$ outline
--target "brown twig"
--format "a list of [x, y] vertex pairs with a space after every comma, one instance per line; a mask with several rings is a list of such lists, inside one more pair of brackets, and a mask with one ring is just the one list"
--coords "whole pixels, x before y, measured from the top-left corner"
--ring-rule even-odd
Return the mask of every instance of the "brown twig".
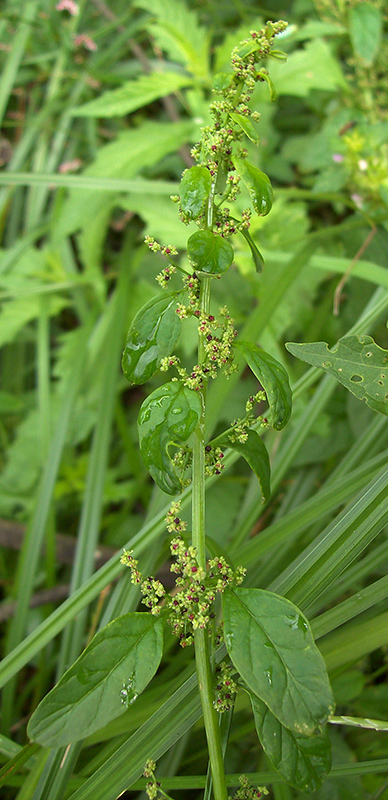
[[371, 230], [362, 245], [359, 249], [348, 268], [340, 280], [335, 290], [333, 302], [333, 314], [337, 316], [339, 313], [339, 308], [341, 300], [341, 296], [342, 290], [348, 279], [354, 266], [361, 257], [377, 232], [376, 225]]

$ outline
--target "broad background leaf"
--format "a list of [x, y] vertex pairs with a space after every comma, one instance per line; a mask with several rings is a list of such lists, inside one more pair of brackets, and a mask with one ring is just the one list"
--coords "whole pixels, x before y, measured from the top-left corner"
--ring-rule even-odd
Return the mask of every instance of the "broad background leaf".
[[147, 105], [156, 100], [191, 84], [192, 80], [189, 76], [170, 71], [154, 72], [144, 75], [134, 81], [128, 81], [120, 88], [106, 92], [96, 99], [84, 105], [74, 109], [73, 115], [78, 117], [104, 117], [123, 116]]

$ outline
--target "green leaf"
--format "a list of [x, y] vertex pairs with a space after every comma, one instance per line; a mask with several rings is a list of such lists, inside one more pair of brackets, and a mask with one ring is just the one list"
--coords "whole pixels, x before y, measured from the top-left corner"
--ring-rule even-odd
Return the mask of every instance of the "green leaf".
[[266, 216], [271, 209], [273, 200], [273, 190], [269, 179], [267, 175], [259, 169], [244, 159], [233, 158], [233, 162], [250, 194], [253, 206], [256, 212], [260, 216]]
[[244, 116], [235, 112], [230, 112], [230, 116], [239, 126], [250, 140], [256, 143], [260, 141], [256, 131], [249, 117]]
[[275, 768], [289, 784], [304, 792], [312, 792], [317, 790], [322, 784], [331, 767], [331, 743], [326, 730], [319, 734], [307, 737], [293, 732], [284, 727], [259, 698], [249, 692], [253, 710], [257, 734], [263, 748]]
[[283, 365], [272, 356], [257, 346], [248, 342], [239, 341], [234, 344], [243, 354], [248, 365], [265, 390], [272, 416], [272, 425], [277, 430], [281, 430], [287, 423], [291, 415], [292, 407], [292, 394], [287, 373]]
[[360, 2], [349, 10], [349, 34], [352, 46], [355, 56], [362, 59], [367, 66], [371, 66], [377, 55], [381, 44], [383, 25], [382, 17], [380, 11], [368, 2]]
[[142, 307], [133, 320], [129, 330], [122, 360], [123, 371], [128, 381], [133, 384], [143, 384], [152, 376], [159, 367], [161, 359], [170, 355], [179, 337], [181, 328], [181, 321], [176, 312], [176, 301], [179, 293], [170, 294], [154, 298]]
[[320, 731], [334, 710], [334, 701], [322, 655], [316, 646], [308, 621], [296, 606], [288, 600], [265, 590], [257, 589], [236, 588], [223, 594], [225, 644], [232, 662], [250, 689], [264, 702], [283, 725], [297, 734], [310, 735]]
[[258, 76], [260, 76], [261, 80], [262, 80], [266, 81], [269, 87], [270, 93], [270, 98], [271, 102], [274, 102], [277, 98], [278, 94], [274, 84], [270, 76], [266, 70], [262, 70], [258, 72]]
[[147, 105], [158, 99], [176, 91], [181, 88], [192, 83], [192, 79], [188, 76], [177, 72], [165, 71], [163, 72], [153, 72], [142, 76], [136, 80], [126, 82], [120, 88], [106, 92], [96, 99], [73, 109], [72, 115], [80, 117], [104, 117], [123, 116]]
[[201, 24], [197, 12], [189, 9], [183, 0], [135, 0], [134, 5], [147, 10], [156, 18], [151, 21], [150, 27], [152, 35], [161, 49], [167, 52], [172, 60], [182, 64], [187, 67], [199, 80], [209, 82], [209, 48], [211, 33], [208, 26]]
[[242, 228], [241, 232], [246, 240], [249, 247], [251, 251], [251, 253], [255, 266], [257, 272], [260, 273], [263, 271], [264, 265], [264, 261], [263, 257], [261, 253], [258, 249], [248, 230]]
[[208, 198], [211, 187], [211, 176], [209, 170], [205, 167], [193, 166], [184, 173], [180, 183], [180, 204], [184, 212], [189, 218], [194, 219], [200, 215]]
[[233, 72], [219, 72], [214, 75], [213, 80], [212, 87], [215, 92], [221, 93], [225, 90], [229, 89], [235, 77]]
[[323, 369], [334, 377], [358, 398], [376, 411], [388, 415], [388, 352], [379, 347], [369, 335], [354, 335], [341, 338], [331, 351], [325, 342], [318, 342], [309, 344], [291, 343], [286, 344], [287, 350], [295, 356], [312, 365]]
[[28, 726], [28, 736], [46, 747], [60, 747], [88, 736], [125, 711], [128, 706], [142, 692], [154, 675], [160, 663], [163, 645], [163, 620], [148, 613], [129, 613], [117, 618], [97, 633], [83, 653], [42, 701], [32, 716]]
[[196, 392], [185, 387], [183, 383], [178, 381], [173, 381], [157, 389], [145, 400], [140, 409], [138, 421], [138, 430], [140, 450], [144, 462], [153, 479], [162, 490], [168, 494], [173, 495], [181, 491], [182, 485], [169, 454], [169, 445], [181, 446], [186, 443], [198, 423], [201, 413], [201, 401]]
[[255, 473], [259, 481], [262, 493], [263, 502], [269, 498], [270, 494], [270, 464], [267, 450], [257, 431], [249, 430], [247, 441], [243, 442], [232, 442], [228, 439], [225, 439], [225, 444], [232, 449], [240, 453], [244, 458]]
[[188, 240], [187, 245], [187, 250], [189, 258], [196, 270], [209, 274], [216, 275], [225, 272], [232, 264], [234, 257], [234, 253], [233, 248], [229, 242], [220, 236], [218, 236], [208, 230], [196, 231]]

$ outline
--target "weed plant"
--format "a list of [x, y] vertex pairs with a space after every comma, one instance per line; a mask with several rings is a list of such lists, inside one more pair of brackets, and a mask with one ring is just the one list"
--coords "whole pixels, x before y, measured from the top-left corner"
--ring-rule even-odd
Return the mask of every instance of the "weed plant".
[[388, 412], [387, 289], [388, 122], [385, 114], [386, 13], [380, 1], [290, 3], [287, 24], [265, 22], [285, 14], [280, 5], [139, 0], [111, 4], [8, 0], [0, 23], [3, 66], [0, 82], [1, 152], [0, 213], [3, 242], [0, 253], [2, 376], [0, 401], [3, 468], [0, 483], [3, 648], [0, 787], [5, 799], [100, 800], [147, 791], [149, 798], [187, 795], [290, 798], [381, 798], [388, 792], [387, 557], [388, 487], [386, 417]]

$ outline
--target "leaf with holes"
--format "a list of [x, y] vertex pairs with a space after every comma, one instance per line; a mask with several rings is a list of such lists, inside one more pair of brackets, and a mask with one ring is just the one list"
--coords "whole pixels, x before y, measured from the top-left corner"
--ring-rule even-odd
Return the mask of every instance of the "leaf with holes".
[[248, 365], [257, 379], [263, 387], [266, 393], [272, 416], [272, 425], [276, 430], [280, 430], [288, 423], [292, 409], [292, 394], [289, 382], [288, 374], [282, 364], [269, 354], [257, 346], [248, 342], [238, 341], [234, 345], [241, 350]]
[[312, 365], [323, 369], [334, 377], [360, 400], [364, 400], [366, 404], [376, 411], [388, 415], [388, 351], [382, 349], [374, 342], [373, 338], [367, 335], [361, 336], [355, 335], [342, 338], [332, 350], [328, 350], [328, 345], [324, 342], [318, 342], [309, 344], [287, 343], [286, 347], [291, 354]]
[[162, 359], [170, 355], [179, 337], [181, 328], [181, 319], [176, 313], [178, 293], [171, 293], [153, 299], [143, 306], [134, 318], [128, 333], [127, 339], [122, 359], [122, 369], [128, 381], [133, 384], [143, 384], [153, 375], [158, 368]]
[[245, 159], [233, 158], [233, 162], [243, 181], [250, 193], [252, 204], [257, 214], [261, 216], [266, 216], [272, 208], [273, 198], [273, 190], [270, 180], [266, 174], [246, 160]]
[[264, 750], [275, 768], [282, 776], [287, 783], [304, 792], [312, 792], [317, 790], [322, 784], [331, 767], [331, 743], [326, 730], [316, 735], [307, 737], [293, 732], [284, 727], [259, 698], [249, 692], [253, 710], [257, 735]]
[[234, 256], [234, 252], [232, 247], [229, 242], [220, 236], [217, 236], [209, 230], [200, 230], [190, 236], [187, 243], [187, 250], [189, 258], [196, 270], [208, 274], [217, 275], [223, 273], [231, 266]]
[[310, 735], [320, 732], [334, 710], [334, 701], [323, 657], [316, 646], [307, 619], [295, 605], [285, 598], [264, 590], [239, 588], [225, 590], [223, 597], [224, 637], [227, 650], [232, 662], [251, 691], [261, 699], [280, 722], [287, 728], [297, 734]]
[[125, 711], [128, 707], [145, 688], [155, 674], [161, 660], [163, 645], [163, 619], [147, 613], [132, 612], [119, 617], [100, 630], [95, 636], [82, 654], [41, 702], [29, 721], [28, 736], [46, 747], [62, 747], [88, 736]]
[[201, 415], [201, 402], [197, 393], [189, 389], [180, 381], [173, 381], [160, 387], [150, 394], [141, 407], [138, 419], [138, 432], [141, 455], [145, 465], [156, 483], [166, 493], [172, 495], [179, 493], [182, 489], [182, 483], [173, 463], [169, 450], [171, 445], [184, 446], [193, 432]]
[[194, 166], [185, 171], [180, 183], [180, 204], [183, 211], [190, 219], [196, 219], [201, 213], [207, 201], [210, 192], [212, 179], [209, 171], [206, 167]]

